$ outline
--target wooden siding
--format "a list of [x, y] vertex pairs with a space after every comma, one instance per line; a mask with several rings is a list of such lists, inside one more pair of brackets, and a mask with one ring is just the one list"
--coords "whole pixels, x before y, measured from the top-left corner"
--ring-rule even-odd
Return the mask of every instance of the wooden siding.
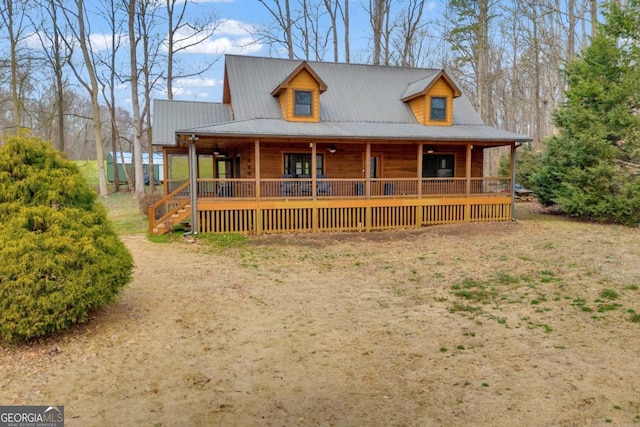
[[[288, 121], [305, 122], [320, 122], [320, 93], [318, 83], [310, 73], [303, 68], [297, 75], [292, 78], [286, 90], [279, 95], [279, 99], [280, 105], [284, 119]], [[312, 107], [312, 116], [295, 116], [294, 111], [295, 104], [294, 93], [297, 90], [311, 91], [313, 96]]]
[[[383, 146], [377, 145], [372, 147], [371, 156], [379, 158], [379, 178], [415, 178], [418, 173], [417, 167], [418, 146], [414, 144], [388, 144]], [[337, 178], [352, 179], [365, 178], [365, 151], [363, 145], [350, 144], [338, 145], [337, 153], [329, 153], [327, 150], [328, 144], [318, 144], [317, 153], [323, 155], [324, 161], [324, 174], [331, 178]], [[260, 154], [261, 177], [268, 179], [279, 178], [284, 170], [284, 153], [304, 153], [311, 154], [311, 149], [294, 143], [275, 145], [262, 144]], [[434, 155], [450, 154], [455, 156], [455, 177], [465, 177], [466, 159], [466, 146], [440, 146]], [[483, 173], [483, 148], [474, 148], [472, 152], [472, 177], [481, 177]], [[252, 177], [248, 170], [245, 175], [244, 159], [243, 161], [243, 177]], [[249, 158], [253, 157], [253, 153], [248, 153]]]
[[[453, 108], [453, 89], [443, 77], [439, 78], [426, 93], [426, 108], [424, 124], [438, 126], [452, 126]], [[434, 121], [430, 120], [431, 114], [431, 97], [442, 97], [446, 99], [446, 119], [443, 121]]]
[[425, 124], [426, 120], [426, 96], [420, 96], [409, 101], [409, 105], [417, 121], [422, 124]]
[[[451, 126], [453, 119], [453, 101], [455, 89], [449, 83], [445, 77], [442, 76], [432, 84], [424, 94], [408, 101], [408, 104], [412, 111], [417, 121], [422, 124], [437, 126]], [[446, 111], [445, 120], [441, 121], [434, 121], [430, 120], [431, 114], [431, 97], [441, 97], [446, 99]]]

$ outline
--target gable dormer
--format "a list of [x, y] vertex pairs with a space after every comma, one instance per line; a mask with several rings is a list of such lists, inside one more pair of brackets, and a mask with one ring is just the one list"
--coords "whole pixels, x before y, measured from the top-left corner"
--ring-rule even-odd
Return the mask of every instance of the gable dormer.
[[453, 99], [461, 96], [461, 91], [443, 70], [438, 72], [410, 84], [404, 94], [402, 101], [408, 104], [415, 116], [417, 121], [421, 124], [439, 126], [451, 126], [453, 122]]
[[320, 122], [320, 95], [327, 90], [327, 86], [306, 61], [304, 61], [281, 83], [272, 91], [272, 95], [278, 97], [284, 119], [288, 121], [303, 122]]

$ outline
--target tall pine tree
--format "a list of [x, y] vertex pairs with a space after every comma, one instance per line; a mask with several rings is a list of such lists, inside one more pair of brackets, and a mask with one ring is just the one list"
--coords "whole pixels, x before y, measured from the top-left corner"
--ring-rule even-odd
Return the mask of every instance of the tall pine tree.
[[566, 101], [555, 113], [554, 122], [560, 133], [548, 139], [542, 167], [533, 179], [538, 198], [545, 205], [557, 204], [568, 214], [588, 219], [632, 225], [640, 225], [640, 70], [640, 42], [638, 22], [639, 0], [631, 0], [622, 8], [611, 4], [606, 14], [606, 22], [587, 48], [575, 59], [567, 64], [565, 71], [567, 80]]

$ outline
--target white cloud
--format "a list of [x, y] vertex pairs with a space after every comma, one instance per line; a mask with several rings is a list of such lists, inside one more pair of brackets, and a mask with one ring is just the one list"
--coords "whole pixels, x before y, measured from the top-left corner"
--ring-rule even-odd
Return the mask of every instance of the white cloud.
[[233, 54], [243, 54], [254, 53], [260, 51], [262, 47], [261, 43], [257, 43], [252, 37], [245, 37], [234, 39], [227, 37], [216, 38], [208, 39], [186, 49], [182, 52], [194, 54], [210, 54], [214, 55]]
[[[113, 38], [113, 34], [103, 33], [94, 33], [89, 36], [89, 43], [94, 53], [97, 53], [110, 50]], [[40, 35], [36, 32], [34, 32], [24, 38], [24, 42], [27, 48], [38, 49], [42, 49], [42, 45], [43, 43], [45, 48], [52, 49], [52, 43], [48, 35]], [[121, 34], [117, 36], [118, 40], [115, 42], [121, 44], [121, 47], [128, 45], [128, 40], [126, 36]], [[74, 41], [78, 51], [79, 47], [77, 41]]]
[[246, 23], [239, 21], [231, 19], [226, 19], [219, 24], [217, 28], [217, 32], [221, 34], [230, 35], [238, 35], [245, 36], [255, 32], [255, 25]]
[[176, 49], [180, 49], [188, 44], [186, 48], [179, 53], [187, 54], [209, 54], [218, 56], [226, 54], [248, 54], [257, 52], [262, 49], [262, 44], [256, 41], [252, 34], [255, 28], [252, 24], [248, 24], [240, 21], [228, 19], [221, 22], [212, 36], [207, 38], [202, 35], [185, 32], [176, 35], [176, 39], [185, 41], [176, 43]]
[[174, 83], [175, 87], [212, 87], [218, 86], [223, 84], [222, 80], [210, 78], [200, 77], [202, 78], [186, 78], [176, 79]]

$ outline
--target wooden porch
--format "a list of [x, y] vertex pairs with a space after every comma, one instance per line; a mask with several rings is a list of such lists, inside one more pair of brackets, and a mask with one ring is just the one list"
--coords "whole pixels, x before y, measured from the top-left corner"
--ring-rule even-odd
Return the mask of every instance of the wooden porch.
[[456, 143], [426, 145], [419, 141], [389, 142], [370, 142], [336, 141], [332, 143], [310, 141], [294, 142], [278, 140], [266, 141], [228, 140], [199, 138], [197, 150], [194, 136], [183, 146], [165, 150], [165, 197], [151, 208], [149, 215], [149, 232], [161, 234], [171, 230], [179, 223], [188, 221], [195, 232], [260, 234], [267, 233], [340, 231], [369, 231], [421, 227], [426, 225], [473, 221], [503, 221], [512, 219], [512, 179], [508, 177], [482, 177], [483, 150], [499, 144]]
[[[368, 231], [414, 228], [435, 224], [486, 221], [504, 221], [512, 219], [511, 178], [431, 178], [427, 179], [373, 179], [369, 180], [325, 179], [268, 179], [257, 182], [251, 179], [197, 179], [197, 231], [205, 233], [233, 233], [256, 234], [285, 232]], [[175, 225], [191, 218], [190, 182], [168, 182], [167, 187], [175, 189], [149, 210], [149, 233], [160, 234], [171, 230]]]

